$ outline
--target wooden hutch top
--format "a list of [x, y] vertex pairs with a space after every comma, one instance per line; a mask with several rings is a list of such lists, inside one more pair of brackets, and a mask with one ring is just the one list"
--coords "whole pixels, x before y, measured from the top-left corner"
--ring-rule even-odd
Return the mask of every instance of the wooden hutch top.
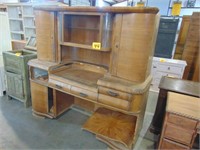
[[37, 10], [54, 11], [60, 11], [77, 12], [100, 12], [105, 13], [103, 12], [114, 13], [146, 13], [157, 14], [159, 10], [158, 8], [154, 7], [149, 7], [145, 8], [139, 7], [95, 7], [79, 6], [74, 7], [64, 6], [35, 6], [34, 9]]

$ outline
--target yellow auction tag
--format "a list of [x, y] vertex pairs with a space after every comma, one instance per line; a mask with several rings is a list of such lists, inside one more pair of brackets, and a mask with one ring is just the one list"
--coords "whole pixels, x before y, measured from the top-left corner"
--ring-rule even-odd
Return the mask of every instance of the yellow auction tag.
[[19, 52], [18, 52], [14, 54], [17, 56], [21, 56], [23, 54]]
[[166, 62], [166, 60], [162, 58], [160, 58], [160, 62]]
[[101, 43], [97, 42], [93, 42], [92, 44], [92, 48], [95, 49], [100, 50], [101, 48]]
[[182, 1], [175, 1], [177, 2], [173, 2], [172, 11], [172, 13], [171, 11], [172, 16], [179, 16], [180, 14], [182, 3]]
[[145, 2], [137, 2], [137, 5], [135, 6], [140, 7], [144, 7], [145, 6]]

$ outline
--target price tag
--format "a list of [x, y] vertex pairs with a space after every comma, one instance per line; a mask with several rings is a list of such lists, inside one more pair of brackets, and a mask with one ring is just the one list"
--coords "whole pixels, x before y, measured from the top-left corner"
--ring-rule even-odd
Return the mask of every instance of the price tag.
[[166, 60], [162, 58], [160, 58], [160, 62], [166, 62]]
[[98, 50], [102, 49], [101, 48], [101, 43], [97, 42], [93, 42], [92, 44], [92, 48]]
[[19, 57], [20, 55], [21, 57], [22, 53], [18, 52], [14, 54]]
[[144, 7], [145, 6], [145, 2], [137, 2], [137, 5], [135, 6], [140, 7]]
[[172, 13], [172, 16], [179, 16], [180, 14], [182, 3], [182, 1], [176, 1], [178, 2], [173, 2], [172, 11], [171, 15]]

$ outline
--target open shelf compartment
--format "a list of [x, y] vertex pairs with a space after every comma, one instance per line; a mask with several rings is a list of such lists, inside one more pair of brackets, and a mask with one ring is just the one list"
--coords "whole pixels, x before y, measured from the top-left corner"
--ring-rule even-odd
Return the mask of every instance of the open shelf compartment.
[[[105, 14], [94, 13], [88, 14], [74, 13], [60, 13], [60, 18], [62, 23], [61, 32], [61, 36], [60, 45], [69, 46], [88, 49], [92, 50], [109, 51], [111, 50], [111, 42], [112, 22], [113, 18], [112, 14], [105, 13]], [[98, 48], [95, 48], [94, 46], [95, 42], [99, 44]]]

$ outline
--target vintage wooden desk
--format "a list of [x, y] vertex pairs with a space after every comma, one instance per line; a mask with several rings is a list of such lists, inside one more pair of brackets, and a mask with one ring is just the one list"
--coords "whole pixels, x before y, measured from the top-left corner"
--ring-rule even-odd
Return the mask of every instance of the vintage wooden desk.
[[157, 104], [154, 116], [150, 127], [150, 131], [155, 134], [160, 134], [164, 117], [165, 110], [167, 99], [167, 94], [169, 91], [173, 92], [187, 95], [195, 97], [200, 97], [200, 92], [199, 94], [200, 88], [200, 83], [186, 80], [179, 79], [167, 77], [162, 77], [162, 78], [159, 85], [160, 90], [159, 93]]
[[149, 87], [152, 79], [150, 73], [153, 52], [158, 28], [159, 17], [157, 14], [158, 8], [147, 8], [107, 7], [103, 8], [89, 7], [42, 6], [38, 6], [34, 8], [35, 10], [36, 34], [37, 41], [38, 59], [29, 61], [33, 112], [35, 114], [51, 118], [55, 118], [71, 107], [76, 106], [86, 109], [94, 113], [83, 126], [84, 129], [97, 135], [98, 139], [102, 140], [111, 147], [126, 149], [131, 149], [137, 138], [142, 125], [145, 110]]
[[200, 108], [199, 110], [200, 102], [200, 98], [198, 98], [186, 95], [170, 92], [168, 92], [168, 94], [166, 110], [165, 118], [162, 130], [162, 132], [160, 140], [158, 149], [191, 149], [193, 145], [194, 141], [195, 138], [198, 133], [200, 133]]

